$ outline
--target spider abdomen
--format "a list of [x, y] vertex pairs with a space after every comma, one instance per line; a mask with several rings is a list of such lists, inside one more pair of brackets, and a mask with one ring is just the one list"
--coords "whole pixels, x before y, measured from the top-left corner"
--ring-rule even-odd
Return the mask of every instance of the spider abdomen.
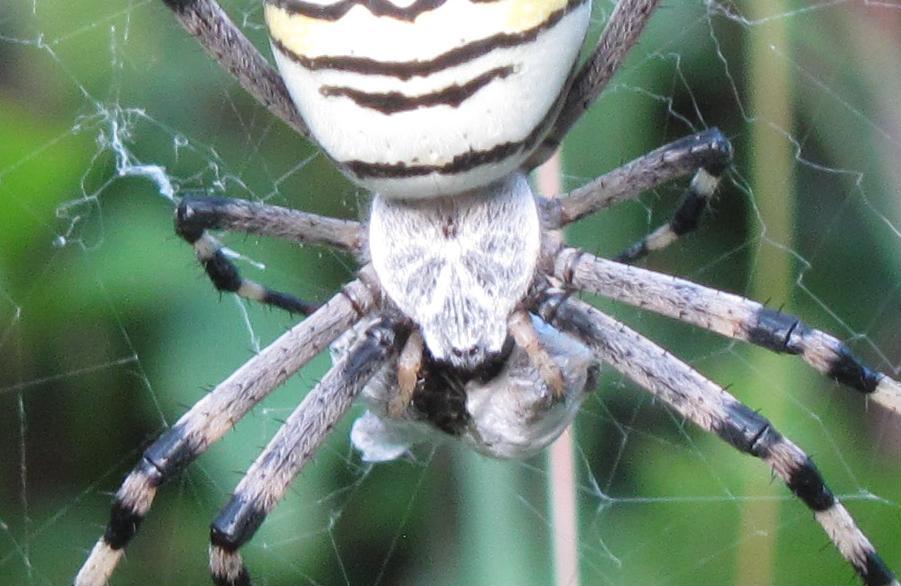
[[398, 201], [376, 196], [373, 201], [369, 240], [371, 259], [381, 285], [388, 296], [421, 330], [425, 344], [434, 359], [464, 369], [475, 369], [492, 356], [499, 354], [507, 337], [507, 318], [526, 294], [534, 276], [540, 245], [540, 227], [537, 206], [526, 179], [521, 173], [514, 173], [504, 180], [476, 193], [427, 201]]
[[318, 142], [352, 180], [386, 197], [419, 198], [456, 194], [488, 184], [514, 171], [536, 147], [551, 125], [587, 29], [590, 2], [586, 0], [425, 0], [395, 4], [388, 0], [346, 0], [309, 3], [296, 0], [267, 0], [266, 17], [278, 66], [294, 101]]

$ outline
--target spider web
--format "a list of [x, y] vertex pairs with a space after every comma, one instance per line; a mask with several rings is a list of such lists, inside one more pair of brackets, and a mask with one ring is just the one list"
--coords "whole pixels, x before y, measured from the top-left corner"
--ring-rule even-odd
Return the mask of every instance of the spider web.
[[[172, 229], [173, 200], [188, 191], [253, 199], [352, 219], [364, 216], [366, 198], [312, 149], [241, 92], [178, 27], [162, 4], [152, 0], [72, 3], [15, 0], [0, 7], [0, 584], [67, 584], [106, 523], [110, 496], [147, 443], [209, 389], [292, 323], [290, 317], [216, 295]], [[897, 377], [901, 361], [901, 121], [896, 104], [901, 91], [901, 3], [836, 1], [802, 3], [667, 1], [597, 106], [573, 131], [564, 150], [564, 183], [570, 188], [681, 135], [715, 125], [723, 129], [737, 148], [736, 167], [698, 233], [649, 259], [647, 266], [783, 307], [844, 340], [870, 364]], [[584, 584], [855, 584], [855, 578], [803, 506], [759, 464], [704, 435], [614, 373], [606, 371], [575, 425], [580, 577]], [[252, 573], [261, 584], [549, 584], [553, 575], [548, 486], [563, 484], [549, 477], [544, 455], [525, 462], [491, 462], [456, 446], [423, 447], [407, 460], [373, 466], [362, 463], [348, 442], [349, 417], [334, 433], [245, 551]], [[600, 305], [673, 351], [766, 416], [814, 457], [824, 476], [895, 571], [901, 571], [901, 422], [790, 358], [780, 358], [662, 319], [600, 301]], [[329, 363], [323, 355], [253, 412], [184, 474], [164, 487], [113, 584], [206, 584], [208, 525], [248, 465]], [[223, 235], [245, 275], [312, 300], [325, 300], [353, 274], [352, 260], [322, 249]], [[660, 189], [572, 228], [569, 241], [609, 257], [668, 217], [682, 184]], [[266, 46], [259, 2], [234, 0], [224, 7], [260, 47]], [[595, 2], [593, 34], [598, 34], [613, 3]]]

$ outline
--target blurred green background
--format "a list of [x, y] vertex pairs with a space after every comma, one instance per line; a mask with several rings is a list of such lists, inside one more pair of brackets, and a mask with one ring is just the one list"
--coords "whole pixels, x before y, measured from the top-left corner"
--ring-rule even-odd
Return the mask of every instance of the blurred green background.
[[[151, 173], [163, 169], [176, 188], [266, 201], [348, 218], [365, 217], [366, 196], [240, 90], [179, 27], [160, 1], [13, 1], [0, 4], [0, 585], [67, 584], [104, 528], [111, 494], [147, 443], [200, 396], [293, 322], [289, 317], [218, 296], [172, 230], [172, 206]], [[621, 73], [564, 145], [564, 182], [571, 188], [658, 145], [704, 127], [719, 126], [735, 142], [736, 165], [700, 232], [648, 260], [647, 266], [784, 307], [849, 342], [859, 355], [888, 372], [901, 363], [901, 62], [901, 6], [863, 3], [669, 2], [660, 9]], [[577, 422], [580, 569], [584, 584], [855, 584], [856, 579], [804, 507], [758, 463], [705, 436], [614, 374], [607, 372]], [[420, 449], [408, 460], [371, 467], [362, 464], [349, 445], [347, 418], [244, 552], [259, 584], [543, 585], [553, 581], [545, 457], [523, 462], [492, 462], [452, 445]], [[599, 301], [601, 305], [668, 347], [764, 414], [809, 452], [893, 569], [901, 570], [901, 422], [789, 358], [780, 359], [677, 324]], [[164, 487], [113, 584], [207, 584], [208, 523], [277, 426], [329, 364], [324, 355], [258, 408], [185, 474]], [[249, 277], [323, 301], [354, 273], [351, 260], [321, 249], [226, 235], [227, 244], [267, 268], [239, 263]], [[572, 228], [570, 241], [609, 256], [668, 217], [684, 183], [663, 188]], [[266, 43], [258, 1], [234, 0], [224, 7], [262, 48]], [[598, 34], [613, 3], [597, 1], [592, 31]]]

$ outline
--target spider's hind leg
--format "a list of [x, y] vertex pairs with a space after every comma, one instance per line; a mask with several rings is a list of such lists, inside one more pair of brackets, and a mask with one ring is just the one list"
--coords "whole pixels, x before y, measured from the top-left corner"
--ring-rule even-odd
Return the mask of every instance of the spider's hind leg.
[[575, 77], [552, 128], [527, 164], [528, 169], [533, 169], [548, 159], [559, 146], [564, 137], [575, 122], [581, 118], [599, 96], [610, 80], [619, 69], [629, 51], [638, 41], [639, 36], [659, 4], [659, 0], [621, 0], [617, 4], [609, 18], [601, 35], [591, 53], [582, 65]]
[[309, 138], [309, 129], [297, 110], [279, 74], [269, 64], [267, 60], [235, 25], [215, 0], [162, 0], [174, 13], [184, 27], [222, 67], [234, 76], [245, 90], [278, 117], [304, 137]]

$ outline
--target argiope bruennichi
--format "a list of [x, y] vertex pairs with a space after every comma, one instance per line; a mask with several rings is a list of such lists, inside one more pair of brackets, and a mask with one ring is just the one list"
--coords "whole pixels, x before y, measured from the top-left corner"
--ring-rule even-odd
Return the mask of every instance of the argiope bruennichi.
[[[821, 373], [898, 412], [901, 408], [899, 383], [862, 365], [838, 339], [750, 300], [627, 264], [693, 230], [733, 156], [729, 142], [715, 128], [671, 143], [556, 199], [533, 196], [525, 175], [548, 156], [606, 85], [659, 2], [652, 0], [620, 0], [586, 62], [577, 64], [589, 17], [589, 0], [265, 0], [265, 13], [280, 77], [212, 0], [165, 0], [187, 29], [251, 93], [279, 117], [320, 147], [350, 179], [373, 193], [370, 219], [362, 224], [236, 199], [183, 197], [176, 213], [176, 231], [190, 244], [217, 289], [309, 316], [242, 366], [195, 405], [149, 448], [116, 494], [108, 527], [76, 577], [76, 586], [104, 585], [149, 509], [158, 487], [194, 460], [270, 392], [340, 336], [337, 363], [291, 415], [246, 474], [211, 528], [210, 566], [216, 585], [247, 585], [251, 580], [238, 552], [281, 499], [292, 480], [357, 395], [363, 394], [370, 410], [356, 422], [351, 439], [367, 460], [396, 458], [427, 433], [453, 436], [494, 457], [520, 457], [541, 450], [568, 425], [587, 393], [593, 390], [596, 365], [605, 363], [637, 382], [684, 417], [742, 451], [763, 460], [814, 513], [835, 546], [867, 585], [899, 584], [803, 451], [724, 390], [646, 338], [569, 294], [584, 290], [647, 309], [731, 337], [802, 358]], [[354, 253], [363, 265], [358, 277], [319, 308], [241, 277], [209, 229], [240, 231], [328, 245]], [[587, 215], [686, 174], [695, 174], [673, 219], [632, 246], [615, 263], [563, 245], [559, 229]]]

